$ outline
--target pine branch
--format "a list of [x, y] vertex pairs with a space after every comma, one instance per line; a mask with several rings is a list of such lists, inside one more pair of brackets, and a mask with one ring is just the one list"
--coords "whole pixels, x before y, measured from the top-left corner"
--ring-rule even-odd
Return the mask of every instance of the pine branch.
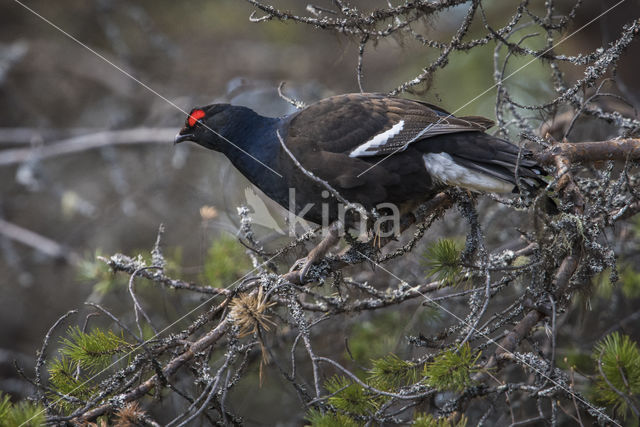
[[[197, 353], [204, 351], [219, 341], [228, 331], [231, 325], [231, 320], [227, 317], [220, 322], [217, 326], [201, 338], [188, 346], [187, 350], [170, 360], [161, 370], [162, 374], [165, 378], [170, 378], [183, 366], [189, 361], [194, 358]], [[152, 390], [161, 381], [157, 373], [141, 384], [121, 396], [120, 400], [125, 403], [136, 401]], [[114, 403], [108, 403], [79, 414], [74, 417], [80, 422], [87, 421], [91, 421], [104, 414], [113, 411], [114, 407]]]

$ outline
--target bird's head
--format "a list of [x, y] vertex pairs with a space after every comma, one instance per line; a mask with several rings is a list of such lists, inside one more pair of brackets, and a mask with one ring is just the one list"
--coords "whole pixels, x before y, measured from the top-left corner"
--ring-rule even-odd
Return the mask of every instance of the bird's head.
[[238, 109], [243, 107], [235, 107], [228, 104], [213, 104], [208, 106], [193, 108], [186, 118], [184, 126], [176, 136], [174, 142], [179, 143], [185, 141], [192, 141], [206, 148], [220, 151], [225, 141], [233, 137], [233, 133], [236, 126]]

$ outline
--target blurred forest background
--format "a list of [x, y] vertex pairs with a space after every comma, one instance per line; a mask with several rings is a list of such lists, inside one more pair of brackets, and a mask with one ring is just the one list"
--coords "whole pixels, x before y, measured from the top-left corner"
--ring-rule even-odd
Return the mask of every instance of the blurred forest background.
[[[90, 308], [82, 308], [85, 301], [97, 302], [121, 316], [133, 311], [126, 287], [127, 277], [113, 276], [96, 255], [149, 253], [161, 223], [166, 227], [162, 243], [172, 272], [181, 279], [209, 286], [225, 286], [248, 271], [251, 262], [235, 238], [241, 224], [236, 208], [243, 204], [259, 204], [250, 185], [222, 156], [189, 144], [174, 146], [172, 142], [186, 115], [15, 2], [6, 0], [0, 9], [0, 390], [19, 400], [32, 394], [33, 388], [16, 374], [14, 359], [30, 374], [42, 341], [51, 325], [66, 311], [80, 307], [83, 315], [71, 323], [82, 327]], [[285, 80], [285, 93], [307, 103], [335, 94], [357, 91], [358, 40], [287, 22], [250, 23], [252, 5], [240, 0], [128, 1], [121, 0], [57, 1], [35, 0], [24, 3], [183, 109], [221, 101], [248, 106], [265, 115], [284, 115], [294, 108], [277, 95], [278, 84]], [[621, 330], [640, 341], [640, 279], [639, 220], [625, 228], [628, 239], [615, 243], [630, 253], [619, 270], [628, 277], [622, 286], [611, 287], [604, 276], [591, 295], [578, 297], [571, 315], [563, 318], [562, 332], [574, 336], [573, 347], [556, 356], [559, 363], [576, 354], [575, 366], [609, 330]], [[395, 351], [407, 356], [405, 335], [431, 334], [445, 325], [444, 314], [417, 301], [371, 314], [351, 315], [327, 323], [318, 345], [323, 353], [363, 362]], [[251, 366], [249, 380], [239, 385], [232, 398], [233, 409], [254, 425], [298, 425], [305, 414], [293, 389], [272, 366], [261, 371], [258, 363]], [[429, 90], [412, 95], [453, 110], [493, 84], [492, 45], [451, 55], [445, 71], [436, 72]], [[416, 75], [433, 56], [415, 41], [390, 38], [368, 47], [363, 64], [363, 86], [366, 91], [387, 92]], [[639, 14], [640, 2], [629, 0], [562, 44], [562, 53], [588, 52], [617, 38], [623, 24]], [[431, 229], [415, 251], [396, 271], [405, 279], [423, 280], [426, 274], [421, 258], [427, 243], [443, 236], [464, 241], [466, 223], [456, 212], [450, 212]], [[478, 206], [488, 243], [494, 249], [517, 238], [526, 213], [513, 211], [506, 215], [485, 197]], [[139, 291], [147, 311], [155, 318], [175, 319], [205, 299], [197, 295], [176, 296], [174, 292], [141, 282]], [[523, 104], [544, 102], [553, 92], [541, 62], [534, 62], [513, 77], [512, 91]], [[640, 45], [636, 41], [618, 64], [616, 76], [636, 109], [640, 106]], [[421, 24], [421, 31], [432, 38], [455, 31], [467, 8], [454, 8]], [[495, 117], [495, 88], [457, 113]], [[578, 10], [573, 31], [615, 2], [589, 0]], [[513, 1], [483, 1], [487, 13], [497, 25], [512, 16]], [[607, 127], [586, 122], [573, 133], [571, 140], [600, 140], [609, 136]], [[265, 227], [254, 229], [269, 248], [277, 248], [289, 240]], [[389, 278], [370, 270], [359, 272], [359, 280], [386, 287]], [[270, 214], [282, 225], [285, 212], [263, 197]], [[306, 2], [280, 1], [279, 6], [304, 12]], [[159, 419], [172, 416], [172, 404], [157, 409]], [[289, 263], [306, 252], [300, 250], [289, 255]], [[345, 339], [349, 339], [351, 356], [345, 354]], [[583, 70], [565, 70], [578, 78]], [[470, 33], [483, 34], [479, 24]], [[52, 338], [52, 350], [58, 345], [57, 335]], [[374, 0], [350, 3], [370, 5]], [[256, 391], [259, 375], [263, 385]], [[388, 2], [375, 0], [383, 8]], [[98, 325], [107, 323], [89, 318]]]

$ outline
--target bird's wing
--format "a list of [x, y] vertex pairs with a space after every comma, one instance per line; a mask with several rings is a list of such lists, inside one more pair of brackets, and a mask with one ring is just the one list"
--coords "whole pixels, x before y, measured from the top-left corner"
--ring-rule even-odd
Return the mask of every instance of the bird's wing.
[[480, 117], [465, 117], [457, 118], [440, 108], [426, 103], [376, 94], [349, 94], [331, 97], [316, 103], [297, 113], [289, 120], [288, 133], [288, 141], [293, 152], [311, 147], [295, 146], [299, 143], [313, 141], [313, 146], [320, 150], [336, 153], [343, 153], [352, 158], [386, 155], [398, 151], [403, 151], [410, 143], [438, 135], [472, 131], [483, 131], [494, 125], [491, 120]]

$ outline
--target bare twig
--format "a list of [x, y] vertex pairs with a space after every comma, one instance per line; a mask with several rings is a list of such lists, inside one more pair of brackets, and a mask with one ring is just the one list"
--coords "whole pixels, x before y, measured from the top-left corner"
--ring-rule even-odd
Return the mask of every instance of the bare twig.
[[109, 311], [100, 305], [96, 303], [90, 302], [85, 302], [85, 304], [96, 308], [101, 311], [105, 314], [120, 326], [123, 330], [127, 332], [139, 342], [137, 343], [142, 343], [143, 341], [142, 337], [135, 334], [130, 328], [114, 315]]
[[81, 260], [80, 256], [71, 250], [65, 247], [59, 243], [25, 228], [12, 223], [0, 218], [0, 234], [6, 236], [11, 239], [26, 245], [55, 259], [63, 260], [72, 265], [78, 265]]
[[40, 401], [45, 405], [45, 408], [49, 409], [46, 396], [42, 391], [43, 387], [41, 379], [42, 375], [41, 369], [45, 363], [48, 346], [52, 335], [58, 327], [61, 324], [70, 316], [77, 313], [77, 310], [70, 310], [58, 319], [50, 328], [44, 338], [42, 346], [39, 352], [35, 367], [35, 376], [34, 383], [36, 386], [36, 392]]
[[[227, 318], [222, 321], [212, 330], [204, 336], [189, 346], [187, 350], [170, 360], [162, 369], [162, 374], [169, 379], [181, 367], [198, 353], [210, 347], [220, 340], [226, 333], [231, 325], [230, 320]], [[129, 402], [137, 400], [153, 389], [158, 382], [159, 378], [156, 374], [136, 387], [121, 396], [121, 402]], [[113, 403], [107, 403], [90, 410], [76, 417], [80, 421], [90, 421], [112, 410], [113, 408]]]
[[140, 265], [133, 259], [121, 254], [117, 254], [109, 258], [97, 257], [115, 271], [121, 271], [131, 275], [138, 270], [138, 276], [148, 279], [174, 289], [183, 289], [199, 293], [214, 295], [230, 295], [231, 292], [227, 289], [196, 285], [196, 284], [170, 278], [164, 275], [162, 271], [157, 269], [153, 274], [149, 269], [144, 269], [140, 270]]
[[148, 266], [150, 267], [142, 267], [136, 270], [131, 274], [128, 286], [129, 293], [134, 303], [134, 307], [135, 319], [141, 337], [145, 337], [139, 320], [139, 313], [143, 313], [142, 314], [149, 325], [152, 329], [155, 335], [159, 334], [156, 329], [152, 323], [149, 317], [142, 307], [137, 298], [134, 291], [134, 280], [137, 274], [142, 271], [150, 269], [160, 269], [161, 267]]
[[135, 129], [112, 131], [105, 131], [86, 135], [82, 135], [47, 144], [41, 147], [31, 148], [8, 149], [0, 151], [0, 166], [6, 166], [24, 162], [31, 159], [43, 160], [49, 158], [81, 152], [107, 146], [149, 144], [171, 144], [175, 135], [175, 128], [133, 128]]
[[297, 109], [303, 109], [307, 106], [306, 105], [303, 101], [296, 100], [284, 94], [283, 90], [286, 83], [287, 82], [283, 81], [279, 84], [278, 89], [278, 95], [284, 100], [293, 106]]

